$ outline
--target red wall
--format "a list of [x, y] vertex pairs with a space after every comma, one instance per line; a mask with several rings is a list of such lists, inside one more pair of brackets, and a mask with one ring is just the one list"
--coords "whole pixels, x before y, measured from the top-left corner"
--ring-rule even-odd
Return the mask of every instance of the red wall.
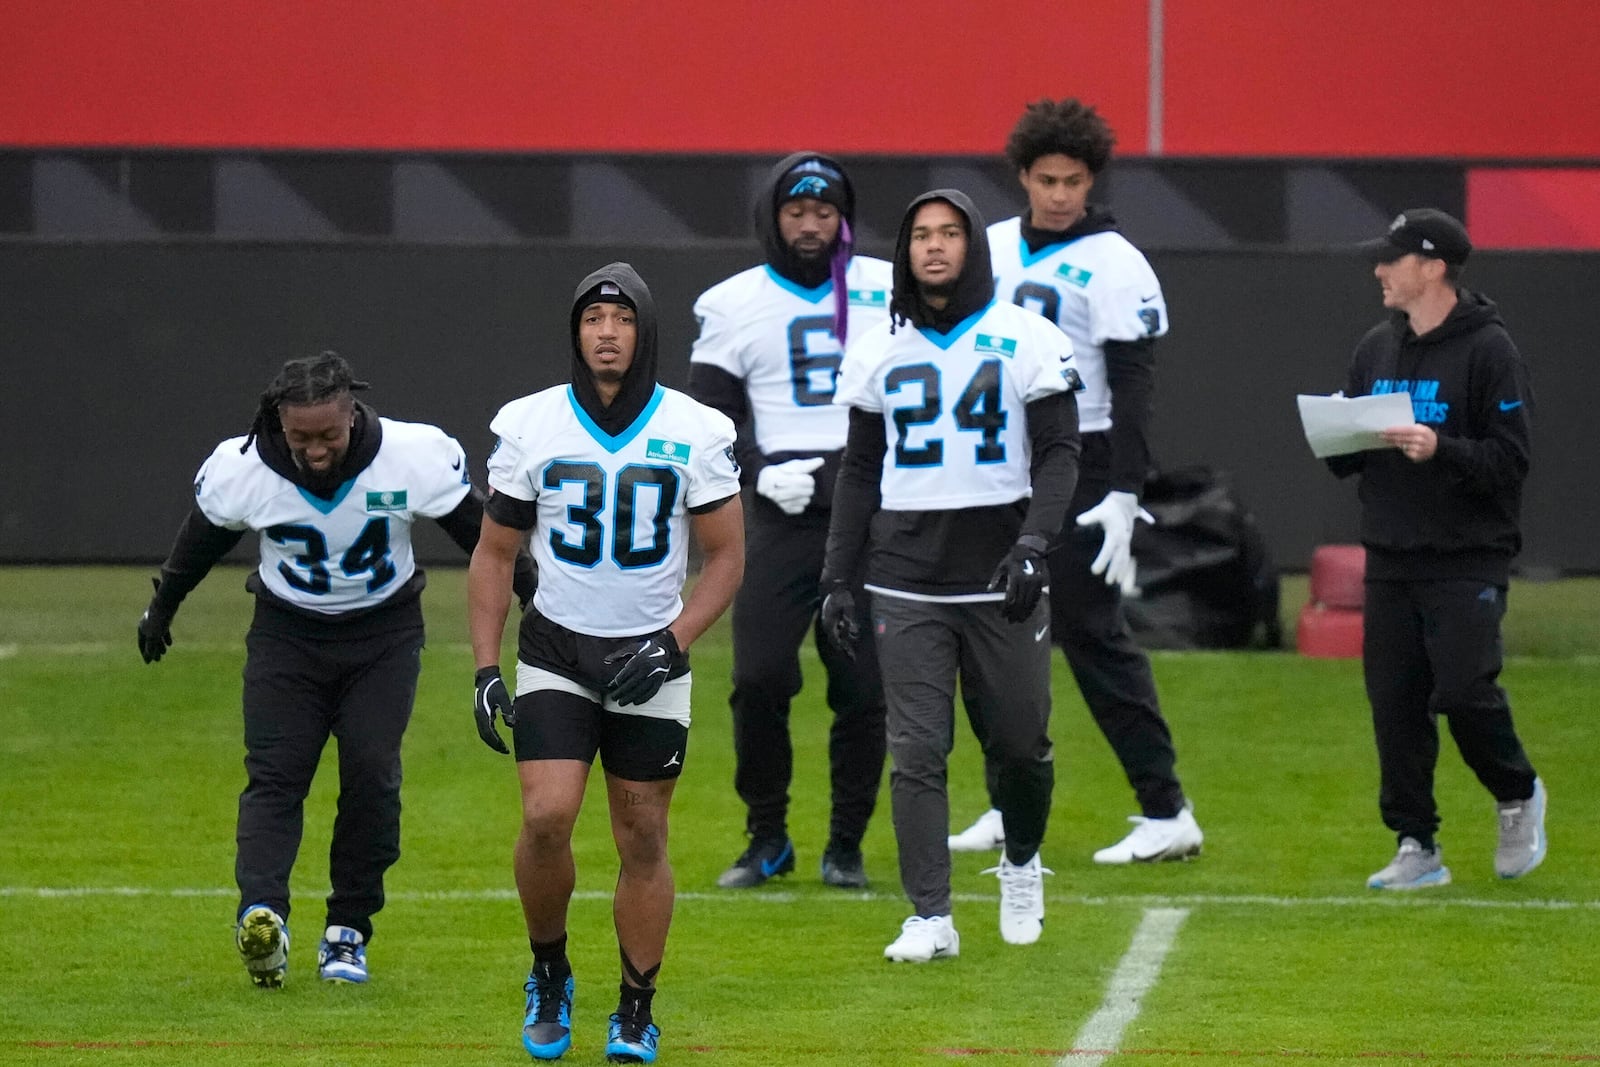
[[1600, 5], [1587, 0], [1167, 0], [1166, 146], [1167, 153], [1316, 156], [1600, 157]]
[[[1074, 6], [1069, 29], [1062, 23], [1062, 0], [1009, 0], [990, 17], [969, 0], [876, 3], [828, 0], [782, 5], [743, 0], [591, 4], [528, 0], [0, 0], [0, 144], [430, 149], [778, 152], [795, 147], [888, 153], [997, 153], [1022, 101], [1077, 92], [1103, 103], [1129, 144], [1144, 145], [1146, 0], [1101, 0]], [[1046, 46], [1029, 27], [1056, 25]]]
[[[814, 0], [794, 7], [735, 0], [588, 5], [529, 0], [0, 0], [0, 146], [57, 146], [565, 151], [778, 152], [802, 145], [838, 151], [925, 154], [996, 153], [1022, 102], [1045, 95], [1078, 95], [1097, 103], [1116, 125], [1124, 153], [1147, 152], [1148, 0], [1015, 0], [990, 6], [964, 0]], [[1600, 21], [1587, 0], [1164, 0], [1163, 149], [1177, 155], [1600, 157]]]

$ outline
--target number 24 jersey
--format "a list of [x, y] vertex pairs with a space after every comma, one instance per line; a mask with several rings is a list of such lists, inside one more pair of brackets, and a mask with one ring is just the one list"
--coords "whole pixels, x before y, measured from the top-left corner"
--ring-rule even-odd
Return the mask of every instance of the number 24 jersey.
[[888, 443], [880, 485], [882, 509], [899, 511], [944, 510], [1010, 503], [1030, 495], [1031, 446], [1024, 408], [1034, 400], [1080, 387], [1067, 335], [1037, 315], [1008, 303], [992, 302], [946, 333], [900, 324], [892, 332], [886, 322], [850, 344], [834, 403], [882, 414]]

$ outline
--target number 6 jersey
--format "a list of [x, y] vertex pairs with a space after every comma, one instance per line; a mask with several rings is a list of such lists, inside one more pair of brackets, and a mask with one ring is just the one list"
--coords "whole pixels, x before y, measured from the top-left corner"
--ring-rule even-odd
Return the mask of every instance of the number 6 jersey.
[[231, 530], [253, 529], [260, 532], [259, 578], [268, 593], [302, 610], [329, 616], [372, 608], [406, 587], [416, 570], [410, 530], [416, 517], [438, 518], [452, 512], [471, 489], [462, 446], [435, 426], [380, 418], [381, 441], [370, 463], [327, 499], [309, 493], [269, 467], [254, 448], [241, 455], [242, 436], [221, 443], [202, 467], [195, 481], [196, 505], [211, 524]]
[[494, 491], [537, 506], [531, 546], [540, 576], [533, 606], [548, 619], [578, 633], [599, 637], [635, 636], [663, 629], [679, 615], [687, 562], [688, 512], [738, 494], [740, 486], [733, 453], [734, 427], [729, 418], [675, 390], [657, 385], [652, 398], [635, 421], [617, 436], [608, 435], [582, 409], [570, 386], [553, 387], [504, 405], [490, 425], [499, 438], [488, 464], [488, 481]]

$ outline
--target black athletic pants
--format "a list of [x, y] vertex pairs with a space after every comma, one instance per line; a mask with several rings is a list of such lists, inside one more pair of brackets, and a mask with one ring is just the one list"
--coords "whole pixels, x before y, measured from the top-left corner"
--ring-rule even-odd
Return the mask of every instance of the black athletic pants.
[[[1131, 635], [1122, 606], [1121, 590], [1089, 570], [1104, 541], [1100, 526], [1077, 527], [1075, 518], [1101, 502], [1109, 489], [1109, 439], [1105, 433], [1084, 433], [1080, 472], [1061, 541], [1049, 557], [1052, 640], [1062, 648], [1083, 699], [1122, 766], [1145, 818], [1172, 818], [1186, 802], [1175, 768], [1176, 754], [1168, 724], [1162, 715], [1149, 659]], [[985, 766], [992, 806], [997, 807], [993, 767]]]
[[383, 874], [399, 858], [401, 763], [401, 740], [412, 712], [424, 638], [419, 602], [410, 603], [359, 621], [320, 623], [260, 603], [248, 634], [243, 693], [247, 784], [239, 800], [236, 869], [241, 908], [265, 902], [287, 918], [290, 910], [289, 878], [302, 838], [303, 803], [330, 735], [338, 741], [339, 794], [330, 850], [327, 924], [351, 927], [372, 938], [371, 917], [384, 905]]
[[1429, 845], [1440, 824], [1433, 789], [1439, 746], [1437, 718], [1443, 715], [1465, 763], [1497, 801], [1515, 801], [1532, 796], [1535, 772], [1514, 729], [1509, 701], [1497, 681], [1502, 665], [1501, 621], [1506, 607], [1505, 588], [1479, 580], [1369, 581], [1365, 584], [1363, 664], [1380, 764], [1380, 809], [1384, 823], [1397, 834]]
[[862, 640], [854, 662], [843, 656], [821, 632], [819, 584], [826, 542], [828, 515], [809, 512], [787, 517], [769, 501], [755, 497], [746, 513], [746, 564], [743, 582], [733, 605], [734, 668], [731, 704], [736, 758], [735, 789], [748, 808], [747, 831], [756, 838], [783, 838], [787, 833], [787, 810], [794, 763], [789, 724], [791, 702], [803, 686], [798, 652], [809, 629], [828, 676], [827, 703], [834, 713], [829, 735], [831, 783], [830, 848], [851, 851], [858, 849], [877, 800], [885, 757], [884, 704], [865, 594], [857, 594]]
[[1054, 782], [1053, 750], [1048, 733], [1050, 713], [1050, 654], [1047, 609], [1042, 603], [1023, 624], [1005, 621], [998, 602], [959, 603], [916, 601], [873, 593], [873, 614], [879, 630], [879, 654], [888, 706], [888, 740], [892, 756], [891, 795], [902, 885], [918, 916], [950, 915], [948, 757], [954, 744], [955, 700], [958, 682], [969, 720], [998, 779], [996, 793], [1006, 832], [1006, 854], [1013, 863], [1026, 863], [1039, 849], [1046, 830]]

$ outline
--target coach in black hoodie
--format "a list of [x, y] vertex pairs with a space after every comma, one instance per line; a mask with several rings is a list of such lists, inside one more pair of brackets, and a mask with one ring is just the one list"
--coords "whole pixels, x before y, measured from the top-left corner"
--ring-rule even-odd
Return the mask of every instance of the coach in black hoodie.
[[1397, 312], [1368, 332], [1354, 352], [1345, 391], [1349, 397], [1406, 391], [1411, 397], [1415, 423], [1383, 431], [1387, 447], [1329, 459], [1329, 466], [1341, 477], [1360, 472], [1361, 538], [1367, 550], [1364, 620], [1364, 669], [1380, 760], [1382, 818], [1400, 841], [1395, 861], [1368, 879], [1369, 888], [1405, 890], [1451, 881], [1434, 836], [1440, 824], [1432, 785], [1439, 747], [1437, 717], [1444, 715], [1463, 758], [1497, 801], [1500, 833], [1494, 863], [1500, 878], [1520, 877], [1543, 861], [1545, 793], [1514, 729], [1508, 698], [1496, 681], [1502, 666], [1501, 628], [1511, 560], [1520, 548], [1520, 491], [1529, 466], [1530, 393], [1525, 366], [1492, 301], [1456, 284], [1472, 245], [1459, 221], [1435, 209], [1414, 209], [1399, 215], [1385, 236], [1363, 246], [1375, 261], [1385, 306]]

